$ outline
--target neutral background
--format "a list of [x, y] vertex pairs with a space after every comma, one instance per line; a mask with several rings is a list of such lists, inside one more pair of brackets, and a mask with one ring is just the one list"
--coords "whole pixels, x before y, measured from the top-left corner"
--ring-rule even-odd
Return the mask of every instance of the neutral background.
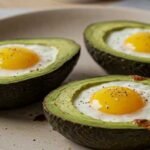
[[53, 7], [68, 7], [82, 5], [120, 5], [134, 7], [149, 9], [150, 9], [150, 0], [0, 0], [0, 8], [24, 8], [41, 9], [47, 9]]
[[47, 9], [55, 8], [72, 7], [84, 6], [88, 6], [90, 5], [91, 7], [98, 6], [116, 6], [131, 7], [143, 9], [150, 10], [150, 0], [0, 0], [0, 18], [3, 18], [7, 16], [11, 16], [16, 14], [21, 13], [32, 11]]

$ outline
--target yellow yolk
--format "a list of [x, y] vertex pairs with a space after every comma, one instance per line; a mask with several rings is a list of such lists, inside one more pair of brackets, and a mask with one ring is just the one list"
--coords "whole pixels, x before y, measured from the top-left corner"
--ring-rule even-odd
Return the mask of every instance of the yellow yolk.
[[150, 32], [139, 32], [141, 33], [137, 33], [132, 35], [125, 40], [125, 45], [127, 45], [132, 46], [134, 51], [139, 52], [146, 53], [150, 53]]
[[113, 87], [108, 87], [104, 88], [99, 91], [97, 91], [91, 98], [91, 102], [90, 100], [91, 105], [94, 101], [97, 101], [98, 102], [100, 106], [99, 111], [110, 114], [113, 114], [118, 115], [132, 113], [137, 111], [143, 107], [144, 107], [145, 103], [142, 98], [138, 93], [133, 90], [129, 88], [116, 86], [111, 86]]
[[0, 68], [3, 69], [13, 70], [20, 69], [24, 69], [30, 67], [31, 67], [36, 64], [39, 60], [39, 56], [37, 54], [26, 48], [18, 47], [12, 47], [8, 48], [1, 48], [0, 51]]

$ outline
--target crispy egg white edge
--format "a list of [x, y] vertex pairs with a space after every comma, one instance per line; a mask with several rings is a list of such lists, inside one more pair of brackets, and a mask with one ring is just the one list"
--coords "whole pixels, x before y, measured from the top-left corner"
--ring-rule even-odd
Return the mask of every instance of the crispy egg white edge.
[[130, 45], [128, 45], [128, 46], [124, 44], [125, 39], [126, 39], [132, 35], [140, 32], [150, 32], [150, 30], [146, 29], [134, 28], [127, 28], [125, 29], [120, 30], [116, 31], [115, 31], [109, 34], [106, 41], [109, 46], [110, 47], [114, 49], [116, 51], [120, 51], [120, 52], [135, 56], [145, 57], [147, 57], [145, 58], [150, 57], [150, 54], [146, 53], [136, 52], [134, 51], [132, 46]]
[[[150, 86], [130, 81], [118, 81], [114, 82], [111, 82], [103, 84], [96, 86], [94, 86], [82, 91], [74, 100], [74, 106], [82, 113], [95, 119], [96, 119], [108, 122], [128, 122], [132, 121], [136, 119], [150, 119], [149, 115], [150, 113]], [[142, 98], [148, 100], [143, 108], [136, 112], [130, 114], [118, 115], [114, 115], [108, 114], [101, 112], [98, 110], [100, 106], [99, 105], [98, 103], [93, 104], [96, 106], [93, 106], [92, 104], [92, 108], [89, 102], [92, 95], [94, 93], [97, 91], [101, 90], [101, 89], [106, 87], [110, 87], [111, 86], [116, 86], [127, 87], [134, 90], [142, 96]]]
[[55, 62], [58, 52], [58, 49], [54, 47], [49, 47], [41, 45], [35, 45], [37, 44], [32, 45], [16, 44], [6, 44], [8, 45], [4, 45], [0, 46], [0, 50], [1, 52], [2, 48], [13, 47], [19, 47], [26, 48], [32, 51], [33, 52], [34, 52], [40, 57], [40, 61], [36, 64], [35, 65], [25, 69], [10, 70], [4, 69], [0, 69], [0, 76], [17, 76], [29, 73], [30, 72], [36, 71], [37, 69], [39, 70], [45, 68], [49, 65], [50, 65]]

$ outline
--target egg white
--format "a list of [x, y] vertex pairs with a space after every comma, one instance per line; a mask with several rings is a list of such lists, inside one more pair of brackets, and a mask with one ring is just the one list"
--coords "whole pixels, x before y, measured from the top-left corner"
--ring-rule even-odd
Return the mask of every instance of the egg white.
[[[128, 122], [132, 121], [136, 119], [150, 119], [150, 115], [149, 117], [150, 111], [150, 86], [130, 81], [117, 81], [115, 82], [111, 82], [95, 86], [89, 88], [84, 90], [75, 98], [74, 102], [74, 106], [82, 113], [95, 119], [97, 119], [108, 122]], [[147, 100], [146, 105], [141, 109], [140, 110], [133, 113], [120, 115], [114, 115], [108, 114], [101, 112], [98, 110], [100, 106], [99, 107], [99, 103], [95, 103], [91, 108], [90, 100], [91, 96], [96, 92], [103, 88], [107, 87], [111, 87], [109, 86], [115, 86], [126, 87], [134, 90], [141, 95], [142, 98]]]
[[110, 47], [114, 49], [115, 51], [119, 51], [123, 53], [129, 54], [135, 56], [146, 57], [150, 57], [150, 54], [142, 52], [138, 53], [140, 52], [136, 52], [134, 51], [132, 46], [130, 45], [126, 46], [128, 45], [124, 45], [126, 44], [124, 43], [127, 38], [134, 34], [142, 32], [150, 32], [150, 30], [146, 29], [134, 28], [127, 28], [125, 29], [120, 30], [116, 31], [115, 31], [109, 34], [107, 38], [107, 41], [106, 41], [109, 46]]
[[17, 76], [29, 73], [30, 72], [36, 71], [38, 68], [38, 70], [42, 69], [55, 62], [58, 52], [58, 49], [54, 47], [49, 47], [41, 45], [35, 45], [37, 44], [32, 45], [16, 44], [10, 44], [6, 45], [1, 45], [0, 48], [0, 52], [3, 48], [14, 47], [20, 47], [28, 49], [33, 52], [37, 54], [38, 55], [40, 59], [38, 63], [33, 66], [23, 69], [11, 70], [4, 69], [0, 69], [0, 76]]

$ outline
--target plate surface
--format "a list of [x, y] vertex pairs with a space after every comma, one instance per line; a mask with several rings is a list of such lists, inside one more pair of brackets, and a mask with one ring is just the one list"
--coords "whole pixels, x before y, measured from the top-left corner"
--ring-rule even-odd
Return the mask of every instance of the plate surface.
[[[89, 77], [104, 75], [105, 73], [91, 58], [86, 51], [83, 43], [83, 39], [82, 34], [84, 29], [87, 25], [97, 21], [111, 20], [118, 19], [137, 20], [147, 22], [149, 21], [150, 12], [135, 10], [131, 10], [123, 8], [116, 8], [106, 7], [104, 8], [100, 7], [95, 8], [78, 8], [70, 9], [52, 10], [27, 14], [4, 19], [0, 21], [0, 40], [9, 39], [22, 38], [45, 37], [58, 36], [63, 37], [70, 38], [76, 41], [81, 44], [82, 48], [82, 54], [79, 61], [77, 65], [72, 73], [65, 82], [73, 80], [83, 79]], [[28, 107], [16, 110], [4, 111], [0, 111], [0, 150], [58, 150], [87, 150], [87, 149], [71, 142], [58, 133], [52, 130], [52, 129], [46, 121], [33, 121], [36, 115], [43, 113], [42, 112], [40, 104], [34, 104]]]

